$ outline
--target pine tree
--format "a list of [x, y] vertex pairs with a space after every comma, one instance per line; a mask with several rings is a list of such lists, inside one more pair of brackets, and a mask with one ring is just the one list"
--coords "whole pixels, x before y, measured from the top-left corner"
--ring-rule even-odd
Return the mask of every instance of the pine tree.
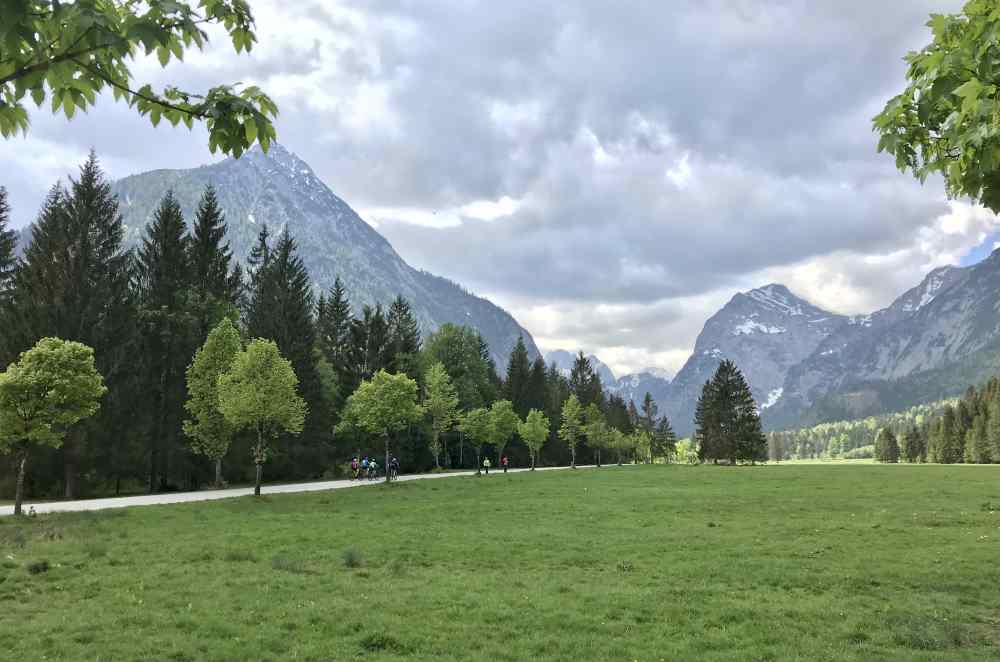
[[982, 413], [974, 417], [972, 424], [966, 434], [965, 455], [964, 461], [968, 463], [987, 464], [993, 462], [992, 451], [989, 440], [987, 422], [986, 418]]
[[364, 306], [361, 318], [352, 321], [349, 331], [349, 337], [345, 365], [345, 385], [348, 392], [353, 392], [363, 381], [372, 379], [377, 372], [388, 367], [390, 355], [390, 345], [389, 326], [381, 306], [377, 303], [375, 307]]
[[699, 444], [699, 456], [702, 461], [725, 459], [734, 464], [738, 461], [754, 462], [766, 459], [767, 441], [763, 434], [758, 412], [748, 385], [740, 371], [732, 361], [724, 360], [720, 364], [712, 380], [705, 384], [695, 412], [696, 439]]
[[529, 381], [531, 374], [531, 366], [523, 338], [520, 334], [513, 348], [509, 358], [503, 390], [505, 398], [510, 400], [516, 413], [524, 419], [531, 407], [528, 398]]
[[920, 433], [916, 426], [911, 426], [902, 436], [900, 440], [900, 457], [909, 463], [915, 463], [920, 461], [923, 454], [922, 441]]
[[405, 374], [418, 381], [421, 377], [419, 367], [419, 355], [421, 344], [419, 325], [408, 301], [401, 296], [397, 296], [390, 307], [387, 318], [388, 346], [387, 368], [391, 372]]
[[876, 438], [874, 446], [874, 456], [877, 461], [885, 463], [896, 463], [899, 461], [900, 451], [897, 440], [891, 429], [887, 427], [883, 427], [879, 432]]
[[197, 320], [189, 300], [192, 282], [185, 222], [178, 201], [169, 190], [154, 213], [152, 223], [148, 226], [137, 256], [136, 289], [139, 306], [139, 321], [147, 381], [144, 391], [152, 417], [149, 436], [149, 457], [148, 488], [150, 492], [165, 486], [175, 451], [180, 447], [179, 437], [185, 399], [185, 370], [194, 353]]
[[529, 409], [535, 409], [541, 412], [545, 410], [547, 399], [547, 385], [546, 366], [544, 360], [540, 355], [532, 362], [525, 394], [524, 399]]
[[189, 246], [189, 261], [191, 273], [193, 304], [197, 321], [198, 340], [202, 341], [223, 317], [238, 306], [242, 287], [242, 271], [232, 268], [232, 254], [225, 240], [227, 228], [214, 188], [209, 185], [202, 196], [196, 214]]
[[351, 326], [353, 319], [347, 293], [339, 276], [337, 276], [334, 285], [329, 292], [329, 297], [325, 300], [324, 313], [317, 318], [317, 333], [319, 346], [329, 364], [331, 365], [341, 383], [346, 384], [351, 381], [347, 372], [347, 358], [349, 351]]
[[[71, 428], [61, 450], [66, 498], [76, 498], [82, 462], [121, 455], [129, 441], [133, 441], [136, 384], [131, 381], [135, 371], [134, 306], [129, 289], [131, 257], [123, 248], [124, 231], [117, 202], [93, 152], [68, 190], [53, 186], [32, 231], [32, 237], [15, 277], [14, 304], [16, 328], [9, 331], [16, 352], [34, 345], [40, 338], [48, 336], [81, 342], [94, 349], [97, 368], [109, 389], [98, 416]], [[92, 443], [83, 443], [89, 435]]]
[[676, 453], [676, 448], [678, 439], [673, 429], [667, 416], [663, 416], [659, 421], [655, 432], [653, 436], [655, 448], [659, 448], [660, 455], [670, 462]]
[[13, 324], [14, 314], [11, 309], [13, 302], [13, 293], [17, 264], [15, 253], [16, 245], [16, 233], [9, 228], [9, 208], [6, 189], [0, 185], [0, 314], [6, 322], [0, 326], [0, 366], [7, 366], [15, 357], [16, 331]]
[[575, 359], [569, 376], [570, 389], [575, 394], [583, 407], [593, 404], [603, 405], [603, 389], [599, 375], [597, 374], [588, 358], [581, 351]]
[[1000, 463], [1000, 400], [995, 398], [988, 407], [987, 436], [991, 458], [994, 463]]
[[713, 384], [710, 379], [704, 383], [701, 393], [697, 401], [694, 414], [694, 429], [693, 440], [697, 445], [699, 461], [704, 462], [710, 460], [717, 462], [721, 452], [718, 441], [719, 429], [714, 410], [715, 404], [715, 396], [713, 392]]

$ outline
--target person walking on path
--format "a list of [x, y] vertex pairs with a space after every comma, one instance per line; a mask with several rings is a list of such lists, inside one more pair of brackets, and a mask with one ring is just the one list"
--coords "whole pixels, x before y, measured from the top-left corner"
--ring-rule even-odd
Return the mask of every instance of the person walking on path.
[[486, 457], [483, 461], [483, 465], [485, 472], [486, 475], [488, 475], [491, 464], [489, 457]]
[[509, 463], [508, 458], [505, 454], [501, 459], [501, 466], [503, 471], [506, 475], [508, 469]]

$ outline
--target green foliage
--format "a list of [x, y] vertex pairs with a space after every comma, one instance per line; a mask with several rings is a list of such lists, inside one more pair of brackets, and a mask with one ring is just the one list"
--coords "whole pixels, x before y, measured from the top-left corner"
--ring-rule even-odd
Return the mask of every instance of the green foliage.
[[571, 456], [571, 466], [576, 466], [576, 448], [584, 433], [583, 428], [583, 422], [584, 410], [575, 392], [571, 393], [563, 404], [561, 412], [561, 423], [558, 434], [560, 439], [565, 443], [570, 450]]
[[458, 417], [458, 410], [459, 400], [454, 386], [443, 364], [437, 361], [426, 372], [424, 377], [425, 385], [424, 407], [431, 419], [432, 432], [431, 451], [434, 456], [436, 466], [439, 466], [439, 457], [441, 450], [440, 436], [454, 425]]
[[9, 137], [20, 131], [27, 133], [29, 120], [25, 97], [29, 97], [40, 108], [48, 98], [52, 113], [62, 112], [71, 120], [77, 110], [87, 111], [106, 88], [156, 126], [162, 119], [191, 128], [196, 121], [205, 123], [209, 136], [209, 149], [238, 157], [256, 142], [266, 150], [275, 136], [272, 120], [277, 116], [277, 106], [256, 86], [219, 85], [200, 95], [170, 86], [157, 93], [150, 84], [135, 86], [130, 64], [140, 53], [155, 54], [161, 66], [183, 60], [186, 49], [203, 49], [209, 37], [202, 25], [216, 25], [225, 30], [236, 52], [249, 52], [256, 40], [253, 17], [246, 0], [170, 0], [147, 0], [142, 3], [119, 0], [63, 2], [56, 0], [17, 0], [0, 4], [0, 136]]
[[28, 444], [60, 446], [68, 428], [98, 411], [101, 397], [108, 391], [95, 367], [93, 350], [80, 343], [54, 338], [43, 338], [31, 349], [25, 352], [0, 375], [0, 448], [22, 448]]
[[526, 416], [530, 408], [529, 398], [530, 394], [530, 382], [532, 368], [524, 342], [523, 336], [519, 336], [511, 352], [508, 363], [506, 377], [504, 384], [504, 394], [506, 399], [510, 400], [515, 410], [519, 416]]
[[467, 412], [462, 416], [459, 426], [461, 431], [467, 436], [470, 446], [475, 450], [477, 458], [476, 465], [478, 474], [480, 470], [479, 459], [483, 445], [490, 442], [496, 434], [493, 429], [494, 419], [489, 409], [481, 407]]
[[223, 415], [219, 407], [219, 387], [220, 377], [229, 371], [242, 348], [239, 333], [228, 318], [224, 318], [209, 334], [204, 344], [197, 352], [187, 371], [187, 388], [189, 395], [185, 407], [191, 418], [184, 421], [183, 428], [194, 451], [214, 460], [222, 459], [228, 451], [234, 432], [233, 426]]
[[422, 352], [422, 363], [426, 369], [434, 363], [441, 361], [456, 387], [461, 409], [467, 410], [490, 405], [495, 397], [495, 393], [490, 374], [491, 368], [481, 349], [482, 345], [482, 338], [474, 328], [445, 323], [425, 340]]
[[254, 460], [258, 465], [267, 460], [268, 446], [281, 432], [296, 434], [301, 432], [307, 410], [306, 404], [297, 392], [298, 380], [290, 362], [282, 357], [276, 343], [271, 340], [256, 339], [250, 342], [245, 349], [236, 355], [229, 370], [219, 377], [218, 388], [219, 411], [234, 429], [252, 428], [257, 434], [257, 444], [253, 450]]
[[878, 149], [894, 155], [899, 170], [910, 170], [922, 183], [931, 173], [942, 173], [950, 196], [971, 196], [995, 212], [1000, 212], [1000, 101], [996, 98], [1000, 79], [1000, 51], [997, 47], [997, 36], [1000, 32], [1000, 13], [992, 0], [971, 0], [965, 4], [962, 13], [950, 15], [933, 14], [927, 24], [933, 32], [933, 41], [919, 51], [909, 53], [906, 58], [909, 65], [906, 76], [909, 83], [903, 92], [889, 100], [883, 111], [873, 119], [874, 130], [880, 134]]
[[543, 412], [536, 409], [531, 409], [524, 421], [519, 423], [518, 428], [518, 434], [528, 447], [531, 455], [531, 467], [534, 468], [539, 453], [550, 433], [550, 422]]
[[353, 394], [348, 397], [342, 420], [338, 427], [338, 432], [345, 432], [356, 429], [375, 436], [386, 437], [420, 420], [424, 410], [418, 402], [418, 386], [416, 381], [403, 374], [392, 374], [380, 369], [371, 380], [363, 382]]
[[889, 428], [883, 428], [877, 435], [874, 446], [874, 456], [877, 461], [885, 463], [896, 463], [899, 461], [900, 451], [896, 437]]
[[592, 404], [603, 405], [604, 395], [603, 388], [599, 374], [594, 369], [590, 361], [581, 351], [575, 359], [570, 373], [569, 382], [570, 389], [577, 397], [582, 407]]
[[758, 412], [750, 390], [742, 374], [732, 361], [724, 360], [720, 364], [711, 381], [705, 384], [696, 407], [695, 418], [695, 440], [698, 444], [701, 461], [725, 459], [734, 464], [739, 461], [754, 461], [766, 459], [767, 443], [762, 431]]
[[492, 436], [489, 441], [494, 445], [498, 460], [504, 453], [505, 447], [517, 432], [521, 420], [509, 400], [498, 400], [491, 405], [490, 410]]
[[397, 296], [391, 305], [386, 319], [388, 336], [387, 359], [387, 368], [391, 372], [403, 373], [415, 379], [420, 375], [419, 358], [421, 343], [419, 325], [413, 313], [410, 303], [401, 296]]

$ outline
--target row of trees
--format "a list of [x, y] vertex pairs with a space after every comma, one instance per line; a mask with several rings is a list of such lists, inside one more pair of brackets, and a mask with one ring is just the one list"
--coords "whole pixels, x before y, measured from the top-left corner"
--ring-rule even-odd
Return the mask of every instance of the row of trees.
[[957, 400], [945, 400], [914, 406], [902, 411], [883, 414], [859, 419], [829, 422], [792, 430], [767, 432], [768, 456], [771, 461], [782, 461], [792, 459], [847, 459], [870, 458], [874, 456], [874, 443], [879, 432], [884, 428], [889, 429], [897, 439], [901, 439], [907, 432], [914, 431], [922, 437], [926, 436], [928, 426], [931, 420], [940, 415], [949, 404], [956, 405]]
[[[193, 219], [186, 220], [174, 196], [168, 193], [130, 250], [116, 200], [93, 154], [75, 179], [50, 191], [19, 259], [15, 255], [16, 234], [10, 229], [5, 196], [0, 188], [0, 360], [4, 366], [43, 337], [56, 337], [90, 346], [107, 390], [95, 415], [67, 428], [62, 448], [39, 451], [27, 489], [35, 495], [77, 497], [83, 487], [90, 493], [191, 488], [215, 480], [249, 480], [257, 473], [258, 441], [252, 433], [232, 428], [217, 407], [219, 375], [235, 349], [258, 339], [270, 340], [292, 368], [304, 406], [301, 433], [281, 435], [268, 461], [272, 478], [298, 479], [324, 476], [374, 439], [364, 426], [342, 424], [350, 396], [381, 371], [413, 379], [423, 414], [390, 434], [402, 462], [409, 468], [468, 466], [467, 449], [480, 442], [524, 465], [538, 461], [542, 445], [560, 438], [564, 405], [572, 394], [587, 416], [575, 445], [547, 444], [545, 454], [550, 463], [573, 461], [580, 450], [591, 462], [608, 447], [628, 451], [612, 430], [628, 438], [639, 429], [650, 439], [641, 457], [671, 457], [674, 433], [648, 394], [640, 410], [616, 395], [606, 396], [596, 371], [581, 353], [568, 375], [529, 356], [523, 342], [516, 343], [501, 379], [484, 340], [474, 329], [446, 324], [424, 339], [408, 303], [400, 297], [389, 306], [353, 307], [340, 281], [318, 296], [289, 231], [273, 237], [265, 225], [245, 265], [234, 258], [226, 243], [226, 224], [213, 190], [207, 188]], [[466, 417], [475, 410], [493, 410], [497, 401], [507, 401], [518, 422], [504, 444], [496, 432], [485, 436], [467, 433]], [[215, 339], [208, 333], [228, 319], [231, 327]], [[0, 478], [0, 491], [14, 491], [8, 479]]]

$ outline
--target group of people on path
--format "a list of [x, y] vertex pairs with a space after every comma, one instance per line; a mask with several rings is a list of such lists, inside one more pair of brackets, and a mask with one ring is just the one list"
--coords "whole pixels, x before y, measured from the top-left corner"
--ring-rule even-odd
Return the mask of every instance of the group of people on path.
[[[370, 458], [365, 455], [359, 462], [358, 455], [353, 457], [350, 465], [352, 474], [352, 480], [361, 480], [366, 478], [369, 480], [374, 480], [378, 477], [379, 465], [374, 456]], [[394, 455], [389, 461], [388, 468], [390, 481], [398, 479], [400, 465], [397, 458]]]
[[[500, 466], [504, 472], [502, 473], [507, 473], [509, 466], [509, 458], [505, 455], [500, 458]], [[489, 473], [489, 469], [493, 466], [490, 459], [487, 455], [483, 460], [482, 466], [486, 475], [490, 474]]]

